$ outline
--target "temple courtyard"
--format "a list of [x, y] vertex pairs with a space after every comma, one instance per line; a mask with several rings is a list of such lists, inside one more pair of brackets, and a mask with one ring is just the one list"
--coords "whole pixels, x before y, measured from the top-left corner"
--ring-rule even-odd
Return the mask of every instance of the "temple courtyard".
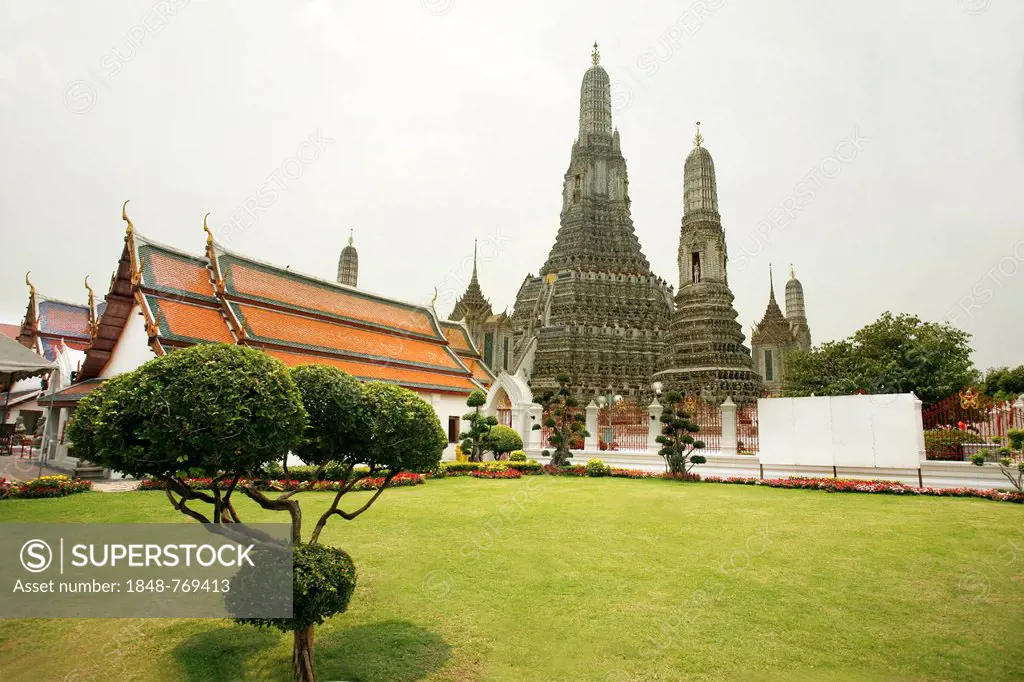
[[[318, 627], [316, 650], [320, 675], [324, 680], [506, 680], [831, 679], [1022, 679], [1024, 668], [1018, 645], [1024, 630], [1024, 520], [1019, 506], [978, 499], [913, 498], [653, 480], [542, 477], [506, 481], [451, 478], [389, 492], [365, 517], [326, 527], [326, 542], [346, 548], [359, 567], [358, 587], [348, 612]], [[291, 637], [215, 620], [0, 620], [0, 677], [6, 680], [246, 680], [286, 679], [290, 671]], [[190, 522], [169, 506], [163, 492], [91, 493], [56, 499], [4, 501], [2, 522]], [[308, 517], [329, 505], [329, 493], [305, 493], [301, 504]], [[276, 521], [275, 516], [241, 500], [248, 521]]]

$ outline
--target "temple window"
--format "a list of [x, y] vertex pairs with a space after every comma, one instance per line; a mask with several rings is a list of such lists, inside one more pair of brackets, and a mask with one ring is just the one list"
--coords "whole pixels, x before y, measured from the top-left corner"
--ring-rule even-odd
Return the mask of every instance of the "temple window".
[[448, 421], [448, 443], [457, 443], [460, 431], [460, 418], [457, 416], [449, 416]]
[[494, 359], [494, 336], [493, 332], [486, 332], [484, 338], [484, 360], [488, 367], [494, 367], [493, 361]]
[[764, 359], [765, 381], [774, 381], [774, 372], [772, 352], [770, 349], [764, 349]]
[[510, 364], [510, 341], [508, 337], [505, 337], [503, 341], [503, 368], [508, 371]]
[[692, 276], [692, 283], [698, 283], [701, 281], [701, 271], [700, 252], [694, 252], [691, 254]]
[[581, 182], [581, 175], [577, 174], [575, 176], [573, 194], [573, 203], [578, 203], [580, 198]]

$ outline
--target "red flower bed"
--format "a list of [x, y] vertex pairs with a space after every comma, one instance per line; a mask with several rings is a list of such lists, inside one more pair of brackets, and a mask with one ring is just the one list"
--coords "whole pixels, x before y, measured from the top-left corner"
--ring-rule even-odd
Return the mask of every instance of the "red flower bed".
[[636, 479], [651, 478], [657, 478], [663, 476], [663, 474], [648, 471], [628, 469], [618, 468], [611, 468], [609, 471], [608, 476], [612, 477]]
[[0, 479], [0, 499], [5, 497], [16, 498], [47, 498], [60, 497], [88, 491], [92, 488], [92, 482], [58, 475], [59, 476], [46, 476], [21, 482], [17, 481], [9, 482], [4, 479]]
[[937, 488], [909, 486], [896, 481], [839, 479], [797, 477], [770, 479], [763, 479], [739, 477], [712, 477], [703, 479], [707, 482], [754, 485], [778, 488], [822, 490], [828, 492], [854, 492], [901, 495], [914, 495], [948, 497], [972, 497], [1019, 503], [1024, 503], [1024, 494], [991, 489], [957, 488]]
[[549, 464], [542, 467], [544, 473], [546, 474], [558, 476], [574, 476], [581, 477], [586, 475], [586, 470], [584, 466], [577, 466], [557, 467]]
[[522, 473], [515, 469], [507, 469], [503, 470], [473, 470], [470, 475], [475, 478], [498, 479], [518, 479], [522, 477]]

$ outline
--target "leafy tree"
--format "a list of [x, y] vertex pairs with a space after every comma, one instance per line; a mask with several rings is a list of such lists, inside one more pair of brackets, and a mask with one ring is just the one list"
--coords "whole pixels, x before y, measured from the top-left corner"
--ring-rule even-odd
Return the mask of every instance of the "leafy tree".
[[705, 442], [694, 439], [692, 434], [699, 433], [699, 426], [690, 421], [690, 415], [679, 407], [683, 397], [678, 391], [669, 391], [664, 395], [665, 405], [660, 420], [662, 424], [662, 434], [655, 439], [662, 447], [658, 454], [665, 459], [667, 472], [673, 474], [687, 474], [695, 465], [705, 463], [707, 459], [702, 455], [693, 453], [705, 448]]
[[499, 424], [490, 427], [489, 433], [485, 436], [485, 449], [494, 453], [495, 460], [501, 459], [506, 455], [514, 451], [521, 450], [523, 443], [522, 439], [516, 431], [510, 427]]
[[978, 375], [970, 359], [970, 334], [947, 324], [923, 322], [916, 316], [886, 312], [876, 321], [864, 327], [845, 340], [826, 343], [809, 351], [792, 351], [787, 357], [787, 371], [782, 393], [787, 396], [826, 395], [845, 395], [860, 391], [873, 394], [914, 392], [925, 404], [933, 404], [977, 381]]
[[480, 390], [474, 390], [467, 399], [467, 406], [474, 408], [472, 412], [465, 414], [462, 418], [469, 423], [469, 429], [459, 435], [462, 451], [469, 455], [469, 462], [481, 462], [483, 458], [483, 453], [486, 449], [486, 440], [491, 428], [497, 425], [497, 418], [483, 414], [480, 409], [486, 402], [486, 394]]
[[[280, 362], [257, 350], [240, 346], [207, 344], [173, 352], [109, 380], [81, 401], [68, 434], [84, 457], [105, 467], [162, 481], [173, 508], [200, 522], [218, 524], [242, 523], [231, 498], [237, 490], [265, 509], [288, 512], [292, 525], [293, 619], [238, 619], [245, 623], [293, 632], [293, 673], [295, 680], [315, 680], [314, 626], [345, 610], [356, 583], [355, 568], [345, 551], [317, 544], [325, 524], [335, 515], [350, 521], [369, 509], [399, 472], [428, 469], [439, 461], [447, 440], [431, 407], [412, 392], [394, 385], [375, 383], [360, 385], [342, 371], [326, 367], [299, 367], [290, 373]], [[307, 543], [302, 541], [301, 508], [295, 494], [313, 487], [329, 466], [340, 470], [343, 482], [327, 510], [319, 518]], [[265, 473], [291, 450], [318, 468], [316, 474], [296, 489], [276, 496], [266, 493]], [[340, 501], [364, 475], [384, 474], [384, 484], [358, 508], [341, 510]], [[185, 478], [189, 470], [214, 479], [210, 491], [193, 489]], [[356, 464], [366, 464], [366, 472], [355, 474]]]
[[1024, 393], [1024, 364], [1015, 368], [1000, 367], [991, 369], [986, 373], [984, 380], [984, 393], [998, 401], [1013, 400]]
[[[579, 401], [571, 394], [570, 377], [566, 374], [560, 374], [555, 377], [559, 387], [554, 390], [548, 390], [533, 401], [542, 406], [545, 413], [544, 426], [553, 430], [548, 443], [556, 448], [550, 459], [551, 466], [566, 466], [572, 456], [571, 445], [573, 441], [590, 435], [585, 428], [585, 416], [579, 409]], [[534, 424], [533, 430], [541, 429], [541, 424]]]

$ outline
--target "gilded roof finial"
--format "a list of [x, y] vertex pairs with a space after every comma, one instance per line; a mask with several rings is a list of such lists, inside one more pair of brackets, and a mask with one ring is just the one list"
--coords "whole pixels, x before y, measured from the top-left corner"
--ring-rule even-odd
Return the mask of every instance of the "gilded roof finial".
[[351, 227], [350, 229], [350, 233], [348, 241], [348, 245], [353, 247], [354, 239], [354, 231]]
[[793, 265], [791, 262], [790, 267], [791, 279], [796, 279], [795, 274], [795, 270]]
[[206, 240], [207, 246], [212, 246], [214, 239], [213, 234], [210, 228], [209, 228], [207, 220], [210, 214], [209, 212], [204, 215], [203, 222], [203, 230], [206, 232], [207, 236]]
[[694, 147], [701, 147], [702, 143], [704, 139], [700, 131], [701, 122], [697, 120], [696, 125], [696, 133], [693, 139]]
[[438, 297], [438, 290], [435, 286], [434, 291], [434, 295], [431, 302], [431, 308], [433, 311], [436, 316], [436, 309], [435, 304]]
[[84, 285], [88, 292], [88, 297], [89, 307], [92, 308], [94, 300], [94, 294], [93, 290], [89, 284], [89, 275], [86, 275], [84, 281]]
[[30, 280], [29, 277], [31, 271], [27, 271], [25, 275], [25, 284], [29, 287], [30, 291], [30, 295], [33, 297], [37, 294], [34, 286]]
[[769, 263], [770, 283], [770, 298], [773, 299], [775, 298], [774, 289], [774, 282], [772, 269], [772, 265], [773, 264]]
[[126, 207], [130, 200], [126, 200], [123, 204], [122, 209], [122, 219], [128, 224], [126, 229], [127, 235], [133, 235], [134, 227], [132, 222], [128, 216], [126, 211]]
[[597, 42], [593, 43], [592, 60], [592, 65], [598, 65], [600, 61], [600, 55]]

